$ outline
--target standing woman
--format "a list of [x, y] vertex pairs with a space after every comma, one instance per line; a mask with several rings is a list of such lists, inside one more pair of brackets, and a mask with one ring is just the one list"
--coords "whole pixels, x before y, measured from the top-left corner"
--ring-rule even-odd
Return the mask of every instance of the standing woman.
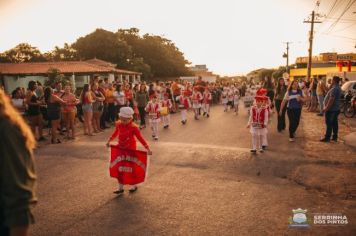
[[52, 144], [57, 143], [61, 143], [61, 142], [57, 137], [57, 129], [59, 128], [60, 122], [61, 104], [65, 105], [66, 104], [63, 100], [53, 93], [53, 89], [51, 87], [47, 87], [44, 91], [44, 96], [45, 102], [47, 105], [47, 115], [48, 119], [51, 123], [51, 137], [52, 135], [51, 142]]
[[308, 111], [313, 112], [315, 112], [317, 108], [317, 92], [316, 94], [317, 86], [317, 82], [316, 78], [313, 78], [310, 87], [311, 101], [310, 106], [308, 110]]
[[82, 108], [84, 116], [84, 135], [86, 135], [93, 136], [92, 131], [92, 122], [93, 112], [93, 108], [92, 104], [94, 100], [93, 99], [89, 84], [85, 84], [83, 88], [83, 90], [80, 96], [80, 101], [82, 105]]
[[35, 223], [32, 212], [33, 206], [37, 203], [37, 198], [35, 194], [36, 174], [34, 166], [33, 150], [36, 144], [33, 134], [28, 126], [22, 117], [11, 104], [6, 94], [0, 88], [0, 148], [1, 158], [0, 165], [0, 235], [29, 235], [29, 225]]
[[37, 84], [35, 81], [30, 81], [28, 85], [28, 91], [26, 95], [26, 100], [25, 100], [28, 107], [27, 113], [30, 123], [31, 128], [33, 132], [34, 136], [36, 136], [36, 126], [38, 129], [39, 137], [38, 141], [42, 141], [46, 140], [43, 136], [43, 120], [42, 115], [40, 110], [40, 106], [43, 105], [43, 101], [42, 103], [38, 98], [36, 94]]
[[267, 95], [269, 98], [271, 102], [272, 105], [274, 101], [275, 92], [274, 91], [274, 88], [275, 90], [274, 85], [272, 81], [272, 78], [269, 76], [267, 76], [266, 80], [263, 87], [267, 90]]
[[[285, 83], [284, 78], [280, 77], [282, 78], [279, 78], [274, 98], [276, 111], [277, 111], [277, 115], [281, 110], [281, 105], [285, 95], [287, 91], [287, 87]], [[277, 127], [278, 132], [280, 132], [285, 129], [286, 124], [285, 123], [285, 119], [286, 107], [284, 107], [281, 115], [278, 115], [278, 120]]]
[[24, 98], [21, 97], [21, 90], [20, 88], [16, 88], [12, 93], [12, 97], [11, 102], [12, 100], [12, 105], [19, 111], [22, 116], [26, 115], [25, 114], [25, 105]]
[[[75, 139], [76, 135], [75, 134], [75, 126], [76, 106], [78, 102], [79, 102], [75, 95], [71, 92], [71, 86], [66, 84], [65, 88], [64, 93], [61, 97], [66, 103], [66, 105], [63, 105], [62, 110], [62, 117], [64, 121], [66, 127], [67, 133], [67, 138], [70, 139]], [[72, 131], [70, 136], [70, 130]]]
[[92, 90], [93, 104], [92, 102], [93, 112], [93, 122], [92, 120], [93, 128], [95, 133], [101, 132], [103, 131], [100, 126], [100, 122], [101, 116], [103, 112], [104, 105], [103, 103], [105, 99], [105, 97], [99, 90], [99, 88], [98, 83], [93, 83], [91, 88]]
[[301, 115], [302, 105], [303, 102], [308, 100], [310, 98], [308, 97], [304, 98], [302, 90], [299, 87], [298, 82], [299, 81], [295, 80], [291, 82], [285, 95], [279, 111], [279, 116], [282, 116], [283, 112], [283, 110], [287, 104], [287, 112], [289, 120], [289, 141], [293, 143], [295, 137], [295, 133], [299, 125]]
[[145, 118], [145, 113], [146, 115], [145, 108], [149, 100], [149, 98], [146, 86], [143, 84], [140, 85], [140, 90], [135, 94], [135, 98], [137, 103], [138, 111], [139, 109], [140, 123], [140, 129], [144, 128], [146, 127]]
[[134, 99], [133, 97], [132, 84], [130, 83], [126, 85], [125, 88], [124, 92], [127, 104], [127, 106], [131, 106], [129, 107], [133, 108], [133, 99]]

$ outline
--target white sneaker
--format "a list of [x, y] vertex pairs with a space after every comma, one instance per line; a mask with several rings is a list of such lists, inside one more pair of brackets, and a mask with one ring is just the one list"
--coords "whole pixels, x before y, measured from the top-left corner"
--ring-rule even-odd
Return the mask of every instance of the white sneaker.
[[293, 138], [289, 138], [290, 143], [291, 142], [294, 142], [296, 140]]

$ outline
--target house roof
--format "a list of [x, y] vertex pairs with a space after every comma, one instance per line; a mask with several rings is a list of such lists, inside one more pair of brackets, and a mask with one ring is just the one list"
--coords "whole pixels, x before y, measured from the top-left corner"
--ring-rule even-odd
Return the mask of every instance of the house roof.
[[[77, 61], [55, 62], [42, 62], [20, 63], [0, 63], [0, 74], [13, 75], [43, 74], [47, 74], [48, 70], [51, 68], [55, 68], [60, 70], [63, 74], [70, 73], [109, 73], [126, 74], [137, 75], [141, 74], [141, 73], [124, 70], [118, 69], [112, 66], [109, 66], [109, 64], [113, 65], [111, 63], [99, 60], [101, 64], [106, 63], [106, 65], [98, 65], [97, 62], [92, 62], [88, 61]], [[92, 60], [97, 60], [96, 58]]]
[[102, 60], [95, 58], [92, 59], [84, 61], [87, 62], [88, 62], [88, 63], [97, 65], [101, 66], [110, 67], [114, 67], [115, 69], [116, 65], [115, 64]]

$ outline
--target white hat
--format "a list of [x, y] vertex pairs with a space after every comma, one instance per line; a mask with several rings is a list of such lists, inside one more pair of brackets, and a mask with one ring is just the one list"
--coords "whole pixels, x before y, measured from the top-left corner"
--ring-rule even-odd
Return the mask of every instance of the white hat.
[[127, 118], [132, 118], [134, 113], [133, 109], [130, 107], [122, 107], [120, 110], [119, 115], [120, 117]]

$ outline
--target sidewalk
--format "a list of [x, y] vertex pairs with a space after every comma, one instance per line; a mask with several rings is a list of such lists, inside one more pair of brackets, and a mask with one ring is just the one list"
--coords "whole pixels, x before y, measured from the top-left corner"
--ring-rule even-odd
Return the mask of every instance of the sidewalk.
[[298, 167], [294, 172], [292, 178], [294, 181], [308, 188], [315, 189], [329, 194], [336, 195], [344, 199], [356, 199], [356, 173], [355, 169], [356, 165], [356, 149], [346, 144], [350, 142], [351, 139], [346, 137], [351, 134], [354, 138], [353, 127], [344, 124], [346, 123], [341, 120], [344, 118], [341, 113], [339, 125], [339, 142], [335, 143], [324, 143], [319, 141], [322, 136], [324, 135], [325, 129], [324, 117], [317, 116], [315, 113], [310, 113], [303, 109], [302, 114], [301, 127], [303, 131], [304, 140], [302, 146], [307, 163]]

